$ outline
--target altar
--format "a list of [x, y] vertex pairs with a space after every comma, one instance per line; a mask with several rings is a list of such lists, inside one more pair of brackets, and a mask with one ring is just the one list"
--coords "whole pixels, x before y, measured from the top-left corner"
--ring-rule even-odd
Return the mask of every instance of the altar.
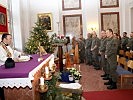
[[3, 66], [0, 66], [0, 87], [4, 89], [5, 100], [39, 100], [39, 94], [36, 90], [36, 87], [39, 83], [39, 79], [41, 75], [41, 69], [49, 65], [49, 61], [51, 60], [54, 64], [54, 55], [52, 54], [48, 54], [42, 57], [45, 59], [42, 61], [38, 61], [39, 55], [35, 54], [36, 55], [32, 55], [33, 60], [32, 58], [30, 61], [25, 62], [21, 62], [15, 63], [15, 68], [7, 69], [4, 68], [4, 64]]

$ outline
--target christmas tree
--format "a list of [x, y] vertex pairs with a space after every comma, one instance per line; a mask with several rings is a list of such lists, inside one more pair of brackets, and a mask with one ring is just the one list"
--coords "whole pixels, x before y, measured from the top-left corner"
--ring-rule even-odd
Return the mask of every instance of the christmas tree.
[[43, 46], [43, 48], [47, 51], [45, 52], [52, 53], [54, 49], [54, 47], [52, 45], [53, 36], [49, 37], [48, 33], [47, 35], [47, 30], [46, 32], [47, 27], [42, 25], [42, 24], [38, 22], [36, 23], [35, 24], [35, 28], [34, 26], [32, 32], [31, 30], [31, 35], [28, 40], [29, 41], [25, 43], [25, 46], [24, 51], [29, 54], [34, 54], [38, 52], [38, 48], [39, 44], [42, 46]]

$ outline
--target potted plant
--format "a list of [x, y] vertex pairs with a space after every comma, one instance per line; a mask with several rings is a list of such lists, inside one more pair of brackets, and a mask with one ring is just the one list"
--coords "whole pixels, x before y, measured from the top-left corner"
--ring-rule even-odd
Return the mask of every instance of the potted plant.
[[69, 70], [71, 75], [73, 76], [74, 80], [76, 80], [76, 82], [80, 80], [81, 76], [81, 74], [76, 68], [72, 68], [70, 69]]

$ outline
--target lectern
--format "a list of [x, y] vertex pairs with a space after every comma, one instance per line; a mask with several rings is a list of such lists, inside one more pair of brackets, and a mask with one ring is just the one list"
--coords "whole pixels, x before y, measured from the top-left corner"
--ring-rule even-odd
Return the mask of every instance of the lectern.
[[63, 70], [63, 52], [62, 45], [58, 45], [58, 50], [59, 62], [59, 67], [61, 73]]

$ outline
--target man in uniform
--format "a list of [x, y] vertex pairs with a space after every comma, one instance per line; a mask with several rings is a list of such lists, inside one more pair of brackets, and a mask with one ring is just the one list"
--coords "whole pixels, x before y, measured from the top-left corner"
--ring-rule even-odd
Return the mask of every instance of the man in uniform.
[[81, 39], [83, 38], [79, 38], [78, 42], [79, 52], [79, 58], [80, 62], [79, 60], [80, 63], [84, 63], [85, 59], [85, 44], [83, 40]]
[[100, 76], [102, 77], [106, 77], [104, 78], [108, 77], [109, 73], [107, 69], [108, 68], [106, 59], [105, 58], [106, 45], [107, 41], [106, 32], [105, 30], [102, 30], [100, 36], [101, 34], [101, 39], [100, 43], [99, 52], [101, 56], [100, 63], [100, 67], [104, 69], [103, 70], [105, 74], [103, 75]]
[[133, 32], [130, 33], [130, 38], [128, 40], [127, 48], [129, 51], [132, 50], [133, 46]]
[[118, 47], [117, 40], [113, 38], [113, 30], [112, 29], [108, 29], [106, 32], [108, 38], [106, 48], [105, 54], [105, 58], [106, 58], [109, 65], [109, 74], [110, 80], [109, 78], [108, 84], [105, 85], [111, 85], [106, 88], [108, 89], [116, 89], [117, 88], [117, 84], [116, 86], [118, 76], [116, 71], [117, 69], [117, 51]]
[[96, 32], [94, 30], [92, 34], [93, 34], [93, 35], [91, 49], [92, 53], [92, 57], [93, 61], [92, 60], [94, 68], [97, 70], [101, 69], [100, 68], [99, 63], [99, 57], [98, 56], [99, 52], [99, 48], [100, 42], [99, 44], [100, 41], [97, 37]]
[[127, 51], [127, 49], [126, 45], [128, 44], [128, 40], [129, 38], [127, 36], [127, 32], [123, 32], [123, 37], [121, 39], [121, 49], [125, 51]]
[[92, 41], [91, 34], [89, 32], [87, 35], [87, 39], [85, 41], [85, 53], [86, 61], [85, 59], [86, 63], [87, 64], [91, 65], [92, 64], [92, 60], [91, 47]]

